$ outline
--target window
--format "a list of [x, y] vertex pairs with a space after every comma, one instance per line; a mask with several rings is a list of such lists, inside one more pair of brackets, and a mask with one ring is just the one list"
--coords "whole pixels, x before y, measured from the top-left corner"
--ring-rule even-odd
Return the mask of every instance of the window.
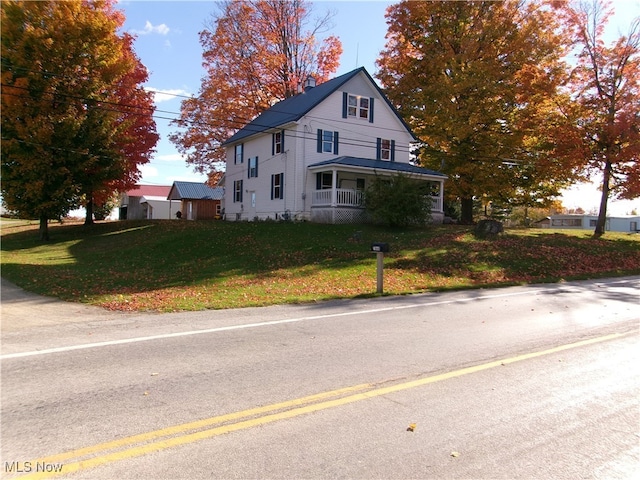
[[258, 156], [254, 156], [256, 157], [250, 157], [248, 160], [248, 178], [251, 178], [258, 177]]
[[339, 135], [337, 131], [330, 131], [326, 130], [318, 129], [317, 134], [317, 153], [332, 153], [337, 155], [339, 150]]
[[573, 227], [581, 227], [582, 225], [582, 219], [580, 218], [554, 218], [556, 219], [552, 219], [552, 226]]
[[243, 144], [239, 144], [235, 146], [235, 152], [234, 163], [237, 164], [242, 164], [243, 162]]
[[234, 203], [241, 202], [243, 201], [243, 180], [236, 180], [238, 181], [234, 181]]
[[347, 92], [343, 92], [343, 118], [358, 118], [368, 120], [369, 122], [373, 122], [373, 114], [374, 98], [370, 97], [366, 97], [349, 94]]
[[284, 130], [280, 130], [282, 131], [277, 132], [272, 135], [272, 155], [280, 154], [284, 152], [284, 141], [285, 135]]
[[589, 222], [589, 226], [591, 227], [595, 227], [597, 224], [597, 220], [593, 219], [590, 219]]
[[332, 184], [333, 176], [332, 172], [321, 172], [316, 174], [316, 189], [321, 190], [332, 189]]
[[395, 161], [395, 141], [387, 139], [377, 138], [377, 142], [376, 159], [378, 160]]
[[284, 199], [284, 193], [283, 189], [284, 185], [284, 173], [279, 173], [281, 174], [276, 174], [271, 176], [271, 199]]
[[636, 221], [631, 221], [630, 224], [630, 231], [633, 232], [637, 232], [638, 230], [638, 222]]

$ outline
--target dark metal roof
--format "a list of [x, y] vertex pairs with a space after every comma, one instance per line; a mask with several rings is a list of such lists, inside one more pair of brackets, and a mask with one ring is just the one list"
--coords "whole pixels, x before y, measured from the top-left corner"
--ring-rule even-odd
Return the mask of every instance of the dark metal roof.
[[413, 135], [410, 129], [369, 74], [363, 66], [357, 69], [332, 79], [295, 96], [282, 100], [262, 113], [224, 142], [223, 145], [235, 143], [249, 136], [283, 126], [289, 123], [297, 121], [336, 91], [345, 83], [362, 72], [366, 76], [411, 135]]
[[313, 164], [308, 167], [311, 169], [315, 169], [323, 167], [336, 166], [343, 166], [363, 168], [375, 170], [382, 170], [401, 173], [425, 175], [447, 178], [445, 174], [432, 170], [405, 163], [354, 157], [344, 156]]
[[203, 183], [193, 182], [175, 181], [172, 186], [167, 198], [169, 200], [181, 200], [185, 199], [192, 200], [222, 200], [224, 193], [224, 189], [220, 187], [213, 188]]

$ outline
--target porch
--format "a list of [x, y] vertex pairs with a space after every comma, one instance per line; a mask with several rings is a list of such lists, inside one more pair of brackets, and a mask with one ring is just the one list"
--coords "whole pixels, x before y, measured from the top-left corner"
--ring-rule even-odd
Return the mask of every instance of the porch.
[[[340, 207], [363, 208], [363, 204], [364, 192], [353, 189], [338, 188], [332, 189], [317, 190], [312, 193], [312, 200], [311, 207]], [[428, 196], [431, 203], [431, 212], [443, 212], [443, 207], [442, 198], [438, 196]]]
[[[310, 165], [308, 170], [314, 175], [308, 179], [307, 192], [309, 192], [311, 221], [322, 223], [358, 223], [367, 221], [367, 214], [364, 207], [364, 193], [366, 189], [376, 177], [404, 174], [428, 183], [430, 195], [425, 197], [431, 202], [432, 222], [441, 223], [444, 217], [443, 208], [443, 190], [445, 175], [409, 164], [352, 157], [340, 157], [335, 159]], [[313, 180], [315, 180], [315, 189], [313, 189]]]

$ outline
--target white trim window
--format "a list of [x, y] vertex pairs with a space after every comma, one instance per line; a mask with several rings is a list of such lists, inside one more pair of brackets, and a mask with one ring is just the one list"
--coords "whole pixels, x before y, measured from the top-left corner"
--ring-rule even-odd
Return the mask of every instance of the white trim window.
[[391, 161], [391, 162], [395, 161], [395, 141], [388, 139], [377, 138], [376, 153], [376, 159], [379, 160]]
[[339, 135], [337, 131], [333, 131], [318, 129], [317, 132], [317, 153], [332, 153], [337, 155], [339, 151]]
[[248, 160], [248, 178], [254, 178], [258, 177], [258, 156], [254, 156], [256, 157], [250, 157]]
[[347, 92], [343, 92], [342, 118], [357, 118], [367, 120], [372, 124], [374, 120], [374, 98], [361, 96], [350, 94]]
[[234, 150], [234, 164], [242, 164], [243, 162], [243, 144], [236, 144]]
[[284, 152], [285, 129], [272, 134], [272, 155], [276, 155]]
[[243, 201], [243, 180], [238, 180], [234, 181], [234, 203], [239, 203]]
[[271, 176], [271, 200], [280, 199], [284, 199], [284, 173], [278, 173], [280, 174], [275, 174]]

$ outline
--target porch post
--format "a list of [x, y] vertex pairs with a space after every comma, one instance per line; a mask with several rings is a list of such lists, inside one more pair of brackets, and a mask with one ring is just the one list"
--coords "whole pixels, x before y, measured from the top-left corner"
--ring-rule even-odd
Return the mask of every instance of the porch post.
[[334, 167], [334, 169], [332, 169], [332, 191], [331, 206], [335, 208], [337, 205], [337, 171]]

